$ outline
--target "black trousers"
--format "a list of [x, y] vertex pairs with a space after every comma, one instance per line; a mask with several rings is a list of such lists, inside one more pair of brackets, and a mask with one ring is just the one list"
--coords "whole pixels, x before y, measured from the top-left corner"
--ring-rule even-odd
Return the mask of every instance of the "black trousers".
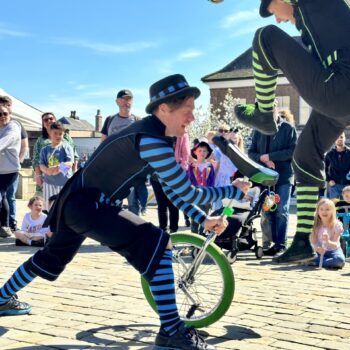
[[6, 194], [8, 189], [16, 180], [18, 176], [18, 172], [14, 173], [4, 174], [0, 174], [0, 226], [9, 227], [9, 207]]
[[179, 214], [179, 209], [175, 206], [172, 203], [165, 194], [160, 183], [158, 181], [151, 179], [151, 184], [153, 188], [155, 196], [158, 206], [157, 210], [158, 214], [159, 226], [162, 230], [166, 230], [168, 225], [168, 210], [169, 212], [169, 229], [175, 232], [178, 230]]
[[277, 69], [281, 69], [288, 80], [296, 89], [301, 96], [312, 108], [310, 116], [299, 138], [293, 157], [293, 166], [297, 182], [310, 185], [319, 186], [324, 186], [324, 155], [331, 147], [338, 137], [350, 122], [350, 50], [342, 56], [341, 60], [337, 61], [335, 66], [331, 68], [325, 68], [319, 60], [314, 57], [290, 36], [274, 25], [271, 25], [257, 30], [253, 43], [253, 50], [257, 52], [262, 66], [266, 74], [275, 75]]
[[66, 201], [58, 230], [54, 232], [47, 245], [28, 260], [29, 268], [41, 277], [50, 280], [55, 280], [64, 269], [67, 264], [72, 260], [87, 236], [102, 243], [125, 257], [131, 265], [143, 275], [147, 280], [151, 279], [169, 240], [169, 236], [158, 228], [132, 213], [119, 207], [102, 204], [96, 201], [96, 196], [83, 191], [69, 197]]

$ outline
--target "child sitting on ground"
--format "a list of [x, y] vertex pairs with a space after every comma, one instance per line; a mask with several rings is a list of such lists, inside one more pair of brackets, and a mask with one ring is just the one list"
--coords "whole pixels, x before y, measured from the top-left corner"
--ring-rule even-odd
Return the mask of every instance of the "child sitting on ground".
[[30, 208], [30, 212], [25, 214], [23, 219], [22, 226], [20, 231], [15, 231], [14, 234], [16, 238], [16, 242], [14, 243], [18, 246], [20, 245], [33, 246], [44, 246], [47, 237], [51, 237], [51, 233], [47, 227], [42, 227], [47, 215], [42, 212], [43, 206], [43, 197], [35, 196], [29, 200], [28, 207]]
[[329, 199], [323, 198], [317, 204], [314, 224], [310, 238], [311, 244], [317, 253], [317, 256], [313, 262], [313, 265], [319, 266], [321, 257], [323, 254], [323, 260], [322, 267], [341, 268], [345, 265], [345, 257], [340, 246], [340, 237], [343, 231], [343, 226], [336, 216], [336, 210], [334, 202]]

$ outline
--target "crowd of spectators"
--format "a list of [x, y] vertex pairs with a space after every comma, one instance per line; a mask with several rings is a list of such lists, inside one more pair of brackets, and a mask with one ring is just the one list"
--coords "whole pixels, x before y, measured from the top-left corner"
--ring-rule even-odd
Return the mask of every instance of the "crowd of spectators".
[[[235, 164], [211, 141], [215, 135], [221, 136], [237, 145], [241, 152], [246, 153], [253, 160], [266, 167], [276, 170], [279, 174], [279, 179], [276, 185], [269, 189], [279, 195], [280, 200], [274, 212], [262, 212], [261, 224], [264, 255], [273, 256], [286, 250], [287, 242], [289, 209], [293, 186], [295, 186], [291, 162], [297, 138], [293, 115], [287, 110], [280, 110], [276, 117], [276, 121], [279, 126], [279, 132], [271, 137], [253, 130], [248, 150], [244, 145], [244, 140], [238, 129], [222, 124], [215, 130], [210, 131], [201, 138], [194, 140], [191, 148], [188, 134], [173, 140], [176, 161], [187, 173], [190, 180], [194, 185], [205, 186], [224, 186], [229, 184], [240, 174]], [[41, 245], [43, 241], [43, 234], [23, 233], [23, 225], [30, 217], [32, 221], [44, 217], [45, 213], [36, 214], [32, 212], [42, 205], [41, 210], [47, 211], [49, 207], [49, 198], [58, 194], [66, 182], [80, 167], [84, 167], [89, 157], [84, 152], [79, 157], [73, 140], [62, 124], [58, 122], [54, 113], [46, 111], [42, 116], [42, 131], [35, 143], [31, 159], [38, 194], [44, 198], [36, 196], [29, 204], [32, 214], [28, 213], [23, 220], [22, 230], [18, 230], [17, 224], [15, 195], [17, 190], [20, 165], [28, 151], [28, 135], [21, 124], [11, 118], [12, 100], [6, 96], [0, 96], [0, 197], [0, 220], [1, 224], [0, 237], [5, 238], [15, 234], [17, 244]], [[128, 197], [128, 209], [136, 215], [145, 215], [149, 195], [147, 185], [151, 185], [156, 199], [159, 227], [169, 233], [177, 232], [179, 227], [179, 211], [168, 198], [162, 188], [156, 176], [149, 178], [149, 183], [141, 183], [134, 187]], [[345, 143], [345, 134], [342, 133], [331, 150], [325, 156], [327, 187], [327, 198], [341, 200], [344, 187], [350, 184], [350, 152]], [[101, 143], [110, 135], [118, 132], [139, 119], [131, 113], [133, 95], [131, 91], [125, 89], [118, 92], [116, 102], [119, 109], [117, 114], [107, 117], [102, 128]], [[191, 232], [202, 233], [202, 229], [184, 215], [185, 226], [191, 226]], [[206, 212], [217, 210], [224, 205], [219, 200], [213, 207], [203, 208]]]

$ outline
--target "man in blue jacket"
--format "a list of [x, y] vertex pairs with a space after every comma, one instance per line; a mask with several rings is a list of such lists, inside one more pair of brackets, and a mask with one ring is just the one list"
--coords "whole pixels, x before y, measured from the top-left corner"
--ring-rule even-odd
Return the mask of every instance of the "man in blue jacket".
[[235, 113], [239, 121], [266, 134], [272, 135], [276, 133], [278, 128], [273, 116], [275, 95], [278, 70], [282, 70], [286, 77], [312, 109], [310, 116], [298, 140], [292, 161], [297, 183], [297, 202], [298, 207], [297, 230], [291, 247], [281, 255], [273, 258], [276, 263], [297, 262], [311, 260], [315, 255], [309, 241], [309, 235], [312, 229], [314, 212], [318, 198], [319, 188], [324, 186], [324, 156], [341, 133], [350, 123], [350, 43], [349, 39], [350, 27], [350, 3], [345, 0], [261, 0], [260, 15], [266, 17], [274, 15], [277, 22], [291, 22], [299, 31], [307, 50], [286, 33], [275, 26], [271, 25], [258, 29], [253, 40], [253, 67], [257, 102], [253, 105], [243, 104], [235, 106]]

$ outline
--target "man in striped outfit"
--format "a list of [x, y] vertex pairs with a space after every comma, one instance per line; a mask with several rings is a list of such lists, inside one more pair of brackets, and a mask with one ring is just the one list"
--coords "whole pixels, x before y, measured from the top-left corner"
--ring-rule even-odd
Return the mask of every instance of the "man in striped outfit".
[[260, 14], [263, 18], [274, 15], [277, 22], [290, 22], [296, 26], [307, 49], [303, 47], [291, 37], [274, 25], [270, 25], [257, 30], [253, 42], [253, 66], [257, 101], [255, 105], [243, 104], [235, 106], [235, 113], [239, 121], [269, 135], [277, 133], [277, 126], [273, 116], [275, 95], [278, 70], [282, 70], [286, 77], [312, 109], [310, 116], [299, 138], [293, 157], [293, 166], [297, 182], [297, 207], [298, 211], [297, 230], [291, 247], [283, 254], [272, 259], [278, 263], [284, 263], [306, 261], [314, 257], [314, 252], [309, 241], [309, 236], [313, 223], [313, 218], [320, 187], [324, 187], [324, 155], [350, 122], [350, 5], [348, 0], [261, 0]]
[[120, 201], [126, 197], [132, 187], [145, 180], [148, 175], [156, 173], [165, 193], [175, 205], [207, 230], [213, 230], [218, 234], [222, 233], [228, 223], [221, 217], [210, 217], [198, 207], [223, 198], [242, 198], [249, 187], [249, 183], [239, 180], [232, 186], [213, 188], [191, 186], [186, 173], [176, 161], [172, 144], [172, 137], [182, 137], [193, 120], [194, 101], [201, 92], [195, 87], [190, 87], [182, 75], [177, 74], [165, 78], [152, 85], [150, 89], [150, 102], [145, 110], [150, 115], [109, 137], [100, 145], [84, 166], [64, 186], [49, 213], [47, 221], [53, 233], [49, 243], [18, 268], [13, 275], [0, 290], [0, 315], [15, 315], [28, 313], [31, 309], [30, 305], [17, 301], [14, 295], [37, 276], [54, 281], [73, 258], [86, 237], [92, 238], [124, 256], [133, 267], [148, 280], [157, 305], [161, 326], [156, 339], [156, 349], [210, 350], [215, 348], [206, 343], [194, 329], [187, 328], [179, 317], [176, 304], [171, 245], [168, 234], [140, 217], [119, 207]]

